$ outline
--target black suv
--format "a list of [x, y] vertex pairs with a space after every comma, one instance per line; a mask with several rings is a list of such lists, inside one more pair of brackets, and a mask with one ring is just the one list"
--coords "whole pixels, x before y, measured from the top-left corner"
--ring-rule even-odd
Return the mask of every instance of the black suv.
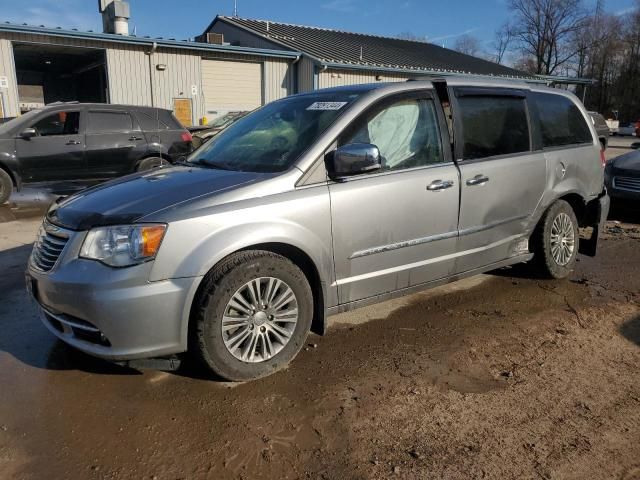
[[88, 185], [137, 171], [145, 170], [171, 162], [189, 153], [191, 149], [191, 135], [168, 110], [146, 107], [99, 104], [59, 103], [29, 112], [0, 126], [0, 204], [7, 201], [14, 187], [18, 189], [27, 184], [49, 187], [64, 183]]

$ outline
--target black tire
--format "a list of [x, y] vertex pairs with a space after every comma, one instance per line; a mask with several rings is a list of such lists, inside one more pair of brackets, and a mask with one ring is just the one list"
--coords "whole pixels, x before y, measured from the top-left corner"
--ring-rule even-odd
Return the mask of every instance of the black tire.
[[[232, 381], [247, 381], [267, 376], [285, 367], [299, 352], [311, 328], [313, 312], [313, 297], [307, 278], [299, 268], [286, 258], [270, 252], [254, 250], [232, 254], [215, 267], [204, 279], [193, 309], [190, 328], [190, 352], [199, 362], [219, 376]], [[222, 319], [230, 299], [247, 283], [259, 277], [273, 277], [286, 283], [294, 293], [298, 309], [298, 318], [288, 343], [277, 353], [267, 360], [251, 363], [236, 358], [223, 342]]]
[[154, 168], [164, 167], [170, 165], [168, 161], [160, 157], [149, 157], [140, 161], [138, 165], [136, 170], [140, 172], [150, 170]]
[[13, 183], [11, 178], [9, 174], [4, 170], [0, 168], [0, 205], [6, 203], [9, 199], [13, 191]]
[[[532, 244], [534, 255], [533, 263], [541, 275], [548, 278], [561, 279], [568, 277], [574, 269], [579, 248], [579, 239], [578, 222], [574, 211], [570, 204], [563, 200], [556, 200], [545, 213], [539, 223], [532, 237]], [[561, 214], [566, 214], [570, 220], [574, 238], [574, 247], [568, 261], [564, 264], [559, 263], [554, 257], [552, 250], [552, 230], [554, 222]]]

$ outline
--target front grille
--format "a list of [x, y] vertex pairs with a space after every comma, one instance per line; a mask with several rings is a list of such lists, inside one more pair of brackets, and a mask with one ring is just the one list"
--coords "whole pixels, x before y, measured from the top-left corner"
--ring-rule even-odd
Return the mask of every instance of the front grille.
[[31, 257], [31, 265], [36, 269], [43, 272], [48, 272], [54, 267], [57, 262], [69, 239], [70, 232], [55, 226], [45, 220], [39, 231], [35, 241]]
[[632, 177], [614, 176], [613, 187], [622, 190], [626, 190], [636, 192], [640, 192], [640, 177], [636, 178]]

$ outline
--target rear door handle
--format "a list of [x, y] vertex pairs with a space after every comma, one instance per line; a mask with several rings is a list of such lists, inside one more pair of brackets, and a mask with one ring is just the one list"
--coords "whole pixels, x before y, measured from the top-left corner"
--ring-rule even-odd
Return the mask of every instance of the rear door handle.
[[450, 180], [436, 180], [427, 186], [427, 190], [430, 191], [439, 191], [450, 188], [454, 186], [454, 182]]
[[65, 144], [68, 145], [80, 145], [81, 143], [80, 141], [74, 140], [70, 140]]
[[133, 141], [138, 141], [143, 139], [141, 137], [133, 136], [132, 136], [128, 138], [130, 139], [128, 140]]
[[479, 174], [481, 175], [477, 175], [473, 178], [466, 181], [467, 186], [481, 186], [486, 184], [490, 180], [489, 177]]

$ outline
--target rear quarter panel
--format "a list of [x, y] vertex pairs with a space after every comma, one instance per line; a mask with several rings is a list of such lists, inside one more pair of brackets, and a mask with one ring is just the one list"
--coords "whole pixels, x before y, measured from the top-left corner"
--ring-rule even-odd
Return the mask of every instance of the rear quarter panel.
[[601, 147], [596, 130], [590, 115], [576, 96], [568, 92], [554, 89], [531, 89], [543, 93], [559, 95], [570, 99], [579, 109], [591, 133], [592, 139], [591, 143], [563, 147], [547, 148], [543, 150], [546, 163], [547, 181], [545, 190], [535, 217], [536, 222], [553, 202], [563, 196], [570, 194], [579, 194], [586, 202], [597, 197], [602, 192], [604, 185], [604, 169], [602, 165], [600, 153]]

